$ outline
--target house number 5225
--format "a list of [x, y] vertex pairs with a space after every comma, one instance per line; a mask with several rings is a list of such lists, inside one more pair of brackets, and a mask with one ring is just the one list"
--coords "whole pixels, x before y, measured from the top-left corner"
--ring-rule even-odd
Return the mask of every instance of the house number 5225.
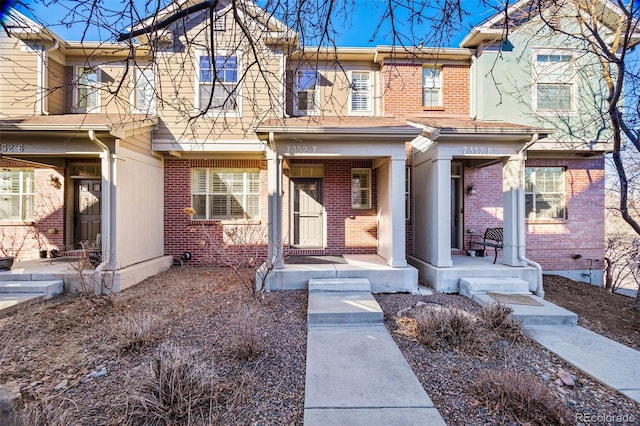
[[317, 148], [316, 146], [293, 145], [292, 145], [287, 145], [286, 148], [286, 153], [284, 154], [296, 154], [315, 153]]

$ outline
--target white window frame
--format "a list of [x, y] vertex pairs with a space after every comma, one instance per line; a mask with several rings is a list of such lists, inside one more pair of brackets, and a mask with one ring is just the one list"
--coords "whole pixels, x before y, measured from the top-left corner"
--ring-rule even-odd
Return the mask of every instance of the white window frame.
[[[79, 65], [73, 68], [74, 75], [73, 105], [72, 111], [75, 113], [100, 113], [102, 104], [101, 93], [101, 69], [99, 66]], [[93, 84], [88, 84], [88, 89], [91, 90], [91, 95], [96, 95], [96, 106], [92, 108], [81, 107], [79, 106], [80, 98], [79, 92], [80, 88], [79, 80], [80, 76], [80, 69], [85, 69], [88, 68], [92, 68], [96, 70], [96, 82]]]
[[[16, 221], [32, 221], [35, 213], [35, 171], [31, 168], [10, 168], [0, 171], [0, 198], [4, 199], [13, 198], [18, 198], [18, 203], [19, 217], [0, 217], [0, 223]], [[4, 178], [5, 173], [16, 175], [19, 182], [18, 192], [11, 192], [12, 187], [7, 187], [7, 182]], [[31, 192], [27, 191], [25, 180], [27, 173], [31, 175]], [[26, 197], [31, 197], [31, 201], [30, 205], [26, 201]], [[15, 178], [12, 175], [11, 179]]]
[[[544, 116], [561, 115], [577, 115], [578, 88], [576, 76], [576, 57], [574, 51], [563, 49], [533, 49], [532, 56], [532, 106], [533, 110], [536, 114]], [[569, 86], [569, 95], [570, 109], [545, 108], [539, 108], [538, 103], [539, 98], [538, 93], [539, 85], [560, 86]], [[560, 58], [568, 57], [568, 61], [547, 62], [538, 62], [539, 56], [545, 56], [549, 57], [556, 56]], [[561, 64], [567, 62], [567, 67], [563, 70]]]
[[[307, 69], [304, 69], [296, 71], [295, 80], [293, 83], [294, 89], [293, 109], [294, 115], [301, 116], [314, 116], [319, 115], [320, 109], [319, 100], [320, 94], [319, 75], [318, 71]], [[311, 90], [301, 90], [299, 84], [298, 84], [301, 73], [314, 73], [316, 79], [315, 88]], [[302, 110], [298, 108], [299, 104], [299, 96], [301, 92], [313, 93], [314, 98], [313, 103], [313, 109]]]
[[[156, 75], [155, 68], [151, 65], [143, 67], [135, 67], [133, 72], [131, 73], [130, 86], [130, 98], [131, 112], [133, 113], [148, 114], [156, 114], [156, 83], [155, 79]], [[138, 84], [139, 80], [142, 75], [146, 75], [146, 80], [149, 84], [149, 89], [151, 92], [150, 100], [149, 104], [142, 108], [137, 105], [139, 99], [138, 96]]]
[[[432, 108], [443, 108], [443, 84], [442, 67], [436, 67], [432, 66], [430, 67], [423, 67], [422, 72], [422, 106], [427, 109]], [[425, 95], [425, 91], [429, 89], [430, 90], [438, 90], [438, 97], [436, 105], [427, 105]], [[432, 72], [432, 76], [424, 75], [430, 71]]]
[[[528, 214], [525, 207], [525, 211], [526, 219], [531, 221], [542, 220], [567, 220], [567, 214], [566, 180], [566, 167], [547, 167], [541, 166], [539, 167], [525, 167], [525, 201], [529, 196], [531, 199], [531, 210]], [[543, 191], [539, 190], [537, 181], [537, 174], [539, 170], [550, 169], [556, 170], [561, 174], [560, 181], [562, 187], [560, 191]], [[543, 197], [546, 195], [560, 196], [561, 204], [562, 216], [553, 216], [539, 215], [536, 209], [538, 197]], [[531, 190], [527, 190], [527, 183], [531, 183]]]
[[[371, 185], [372, 177], [371, 168], [351, 168], [351, 209], [371, 209], [372, 190]], [[363, 172], [363, 171], [367, 173], [367, 186], [363, 188], [364, 187], [356, 187], [356, 182], [354, 179], [354, 174], [357, 172]], [[366, 191], [367, 193], [366, 199], [364, 203], [357, 204], [355, 201], [356, 197], [355, 196], [356, 191]], [[359, 179], [357, 182], [359, 183]]]
[[[260, 216], [260, 169], [256, 168], [235, 168], [197, 167], [191, 169], [191, 205], [197, 213], [191, 217], [195, 220], [259, 220]], [[215, 192], [211, 181], [213, 173], [243, 173], [243, 190], [239, 193], [234, 193], [230, 190], [225, 192]], [[227, 196], [227, 215], [215, 216], [211, 210], [211, 196]], [[198, 191], [195, 182], [195, 173], [197, 170], [204, 171], [205, 175], [205, 191]], [[230, 213], [231, 200], [233, 197], [242, 207], [243, 212], [242, 216], [235, 216]], [[195, 196], [205, 196], [205, 210], [204, 214], [197, 211], [194, 201]], [[250, 197], [257, 197], [257, 211], [252, 215], [247, 211]], [[258, 180], [258, 187], [256, 191], [252, 191], [250, 187], [249, 174], [255, 174]]]
[[[374, 91], [374, 72], [369, 70], [352, 70], [348, 72], [349, 84], [348, 109], [348, 115], [361, 116], [369, 116], [373, 115]], [[354, 81], [354, 74], [366, 74], [369, 76], [368, 81], [368, 86], [365, 90], [359, 89], [363, 92], [368, 92], [368, 97], [366, 109], [353, 109], [354, 93], [358, 91], [356, 84]]]
[[[236, 106], [236, 110], [226, 110], [222, 108], [217, 108], [211, 107], [206, 113], [211, 116], [238, 117], [242, 117], [242, 83], [241, 79], [242, 71], [242, 51], [218, 50], [214, 52], [209, 52], [202, 50], [198, 50], [195, 56], [195, 81], [194, 112], [197, 113], [201, 112], [200, 103], [201, 72], [200, 65], [202, 56], [209, 56], [213, 62], [216, 57], [236, 57], [236, 72], [238, 81], [235, 84]], [[212, 91], [215, 86], [216, 82], [215, 77], [212, 77]], [[224, 82], [218, 82], [218, 84], [229, 85], [232, 83]]]

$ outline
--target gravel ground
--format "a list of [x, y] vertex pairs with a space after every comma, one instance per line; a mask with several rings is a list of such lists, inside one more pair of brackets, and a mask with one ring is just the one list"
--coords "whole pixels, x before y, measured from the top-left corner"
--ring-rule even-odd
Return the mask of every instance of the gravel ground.
[[[281, 425], [302, 424], [304, 399], [307, 295], [305, 291], [270, 292], [260, 304], [229, 270], [217, 268], [175, 267], [115, 296], [113, 303], [93, 303], [82, 297], [62, 296], [0, 319], [0, 383], [14, 382], [20, 385], [24, 410], [34, 413], [36, 404], [49, 406], [51, 421], [40, 420], [30, 424], [73, 425], [118, 425], [124, 423], [127, 400], [148, 380], [150, 366], [159, 353], [171, 347], [189, 355], [194, 364], [201, 365], [230, 390], [244, 389], [223, 424], [261, 425]], [[404, 294], [376, 295], [385, 312], [385, 323], [422, 384], [449, 425], [527, 424], [500, 413], [499, 407], [482, 404], [469, 390], [469, 384], [486, 371], [506, 369], [534, 374], [576, 414], [631, 415], [640, 420], [640, 405], [593, 381], [530, 340], [513, 346], [493, 337], [486, 352], [464, 355], [450, 350], [428, 350], [411, 335], [411, 318], [397, 318], [397, 311], [414, 306], [419, 301], [453, 307], [475, 314], [480, 309], [468, 299], [453, 295], [414, 296]], [[150, 318], [155, 325], [141, 349], [123, 352], [123, 321], [130, 323], [137, 318]], [[248, 341], [261, 352], [248, 361], [237, 356], [237, 348]], [[561, 369], [575, 376], [576, 386], [560, 386], [554, 383]], [[194, 419], [193, 424], [209, 424], [206, 419]], [[617, 424], [604, 421], [589, 424]]]

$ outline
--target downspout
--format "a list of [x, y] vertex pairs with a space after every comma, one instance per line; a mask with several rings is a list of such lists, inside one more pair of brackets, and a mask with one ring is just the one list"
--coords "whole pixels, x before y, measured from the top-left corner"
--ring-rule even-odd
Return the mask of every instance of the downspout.
[[39, 62], [38, 67], [40, 71], [40, 78], [38, 90], [39, 106], [39, 111], [41, 115], [48, 115], [50, 114], [45, 105], [45, 96], [47, 88], [47, 69], [49, 68], [44, 65], [48, 63], [47, 53], [59, 47], [59, 42], [56, 40], [54, 40], [54, 44], [47, 48], [43, 48], [41, 51], [41, 55], [39, 55]]
[[[526, 258], [525, 245], [525, 230], [524, 226], [518, 226], [517, 239], [518, 255], [518, 259], [535, 268], [536, 269], [537, 285], [535, 293], [539, 298], [544, 298], [543, 279], [542, 269], [541, 265], [534, 261]], [[523, 185], [518, 189], [517, 218], [524, 217], [523, 206], [525, 205]], [[526, 154], [526, 150], [538, 141], [539, 133], [532, 134], [531, 140], [519, 151], [519, 154]], [[524, 183], [524, 166], [520, 173], [520, 182]]]
[[103, 254], [101, 263], [96, 267], [96, 271], [99, 272], [105, 269], [109, 270], [109, 265], [111, 257], [111, 195], [112, 173], [111, 159], [112, 155], [109, 147], [97, 138], [94, 130], [88, 130], [88, 136], [90, 140], [103, 150], [103, 154], [107, 160], [107, 167], [105, 172], [103, 169], [103, 176], [106, 172], [105, 180], [107, 184], [107, 190], [103, 192], [103, 199], [104, 211], [107, 213], [102, 217], [103, 223], [103, 229], [108, 231], [102, 236], [102, 250]]

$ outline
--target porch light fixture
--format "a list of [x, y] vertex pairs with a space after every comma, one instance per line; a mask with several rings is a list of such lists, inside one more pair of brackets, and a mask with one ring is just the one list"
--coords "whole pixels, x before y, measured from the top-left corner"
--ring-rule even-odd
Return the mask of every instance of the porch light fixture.
[[476, 193], [476, 189], [473, 184], [467, 186], [466, 191], [468, 195], [475, 195]]
[[62, 185], [59, 177], [58, 176], [50, 175], [50, 186], [51, 186], [57, 189], [60, 189]]

